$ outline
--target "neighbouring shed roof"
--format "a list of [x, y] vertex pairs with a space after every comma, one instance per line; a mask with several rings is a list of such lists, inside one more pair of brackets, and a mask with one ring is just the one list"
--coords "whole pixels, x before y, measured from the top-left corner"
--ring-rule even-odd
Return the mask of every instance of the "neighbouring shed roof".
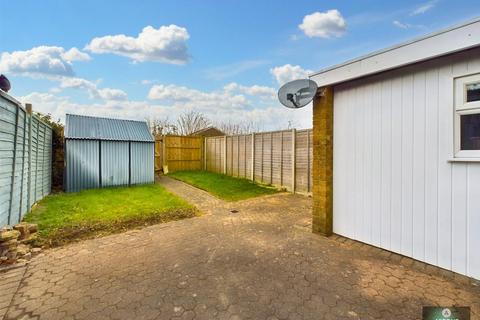
[[331, 67], [309, 75], [310, 79], [314, 80], [319, 87], [336, 84], [366, 76], [390, 70], [434, 58], [480, 46], [480, 17], [468, 22], [419, 38], [379, 51]]
[[116, 119], [68, 114], [66, 115], [65, 138], [70, 139], [91, 139], [119, 141], [129, 141], [154, 142], [154, 140], [145, 121], [141, 121]]
[[224, 132], [217, 128], [213, 126], [209, 126], [209, 127], [202, 129], [199, 130], [190, 134], [190, 136], [202, 136], [206, 137], [213, 136], [220, 136], [225, 135]]

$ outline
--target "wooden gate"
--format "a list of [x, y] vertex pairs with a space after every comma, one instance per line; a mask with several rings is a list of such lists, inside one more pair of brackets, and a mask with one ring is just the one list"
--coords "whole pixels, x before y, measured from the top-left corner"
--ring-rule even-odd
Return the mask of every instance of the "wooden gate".
[[169, 172], [183, 170], [203, 170], [203, 137], [193, 136], [176, 136], [170, 135], [168, 136], [163, 136], [155, 141], [155, 170], [158, 172], [163, 170], [163, 166], [167, 167]]

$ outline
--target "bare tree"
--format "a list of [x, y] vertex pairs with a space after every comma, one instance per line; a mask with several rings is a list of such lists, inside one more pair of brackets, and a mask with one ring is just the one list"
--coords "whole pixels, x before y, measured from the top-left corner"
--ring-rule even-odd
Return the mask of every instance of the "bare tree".
[[148, 122], [149, 127], [151, 132], [154, 137], [158, 137], [163, 135], [174, 134], [178, 134], [178, 130], [177, 126], [173, 123], [167, 118], [168, 119], [150, 119]]
[[230, 121], [226, 122], [221, 122], [217, 124], [217, 127], [227, 135], [232, 135], [247, 134], [260, 131], [258, 123], [256, 123], [251, 121], [235, 122]]
[[177, 122], [178, 131], [180, 135], [189, 135], [193, 133], [202, 129], [206, 128], [211, 125], [210, 121], [206, 116], [199, 112], [195, 111], [187, 111], [180, 115]]

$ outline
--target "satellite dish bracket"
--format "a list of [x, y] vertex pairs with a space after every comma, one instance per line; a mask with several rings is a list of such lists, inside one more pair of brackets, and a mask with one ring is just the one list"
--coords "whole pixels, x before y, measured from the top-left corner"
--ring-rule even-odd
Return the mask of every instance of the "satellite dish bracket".
[[318, 88], [318, 89], [315, 96], [318, 97], [324, 97], [325, 95], [325, 87], [322, 87]]

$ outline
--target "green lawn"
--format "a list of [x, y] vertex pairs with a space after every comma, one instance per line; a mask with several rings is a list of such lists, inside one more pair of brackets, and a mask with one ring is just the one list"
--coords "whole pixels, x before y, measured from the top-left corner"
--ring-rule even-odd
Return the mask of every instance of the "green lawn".
[[39, 202], [25, 218], [27, 222], [37, 223], [39, 228], [39, 245], [57, 246], [74, 240], [88, 238], [95, 236], [117, 232], [136, 227], [196, 216], [197, 212], [195, 208], [180, 198], [166, 191], [162, 186], [155, 184], [137, 186], [86, 190], [76, 193], [61, 193], [49, 195]]
[[176, 179], [183, 181], [196, 187], [204, 190], [218, 197], [227, 201], [234, 201], [246, 199], [254, 197], [276, 193], [278, 190], [272, 187], [258, 184], [246, 179], [236, 178], [221, 174], [213, 173], [205, 171], [178, 171], [167, 174]]

